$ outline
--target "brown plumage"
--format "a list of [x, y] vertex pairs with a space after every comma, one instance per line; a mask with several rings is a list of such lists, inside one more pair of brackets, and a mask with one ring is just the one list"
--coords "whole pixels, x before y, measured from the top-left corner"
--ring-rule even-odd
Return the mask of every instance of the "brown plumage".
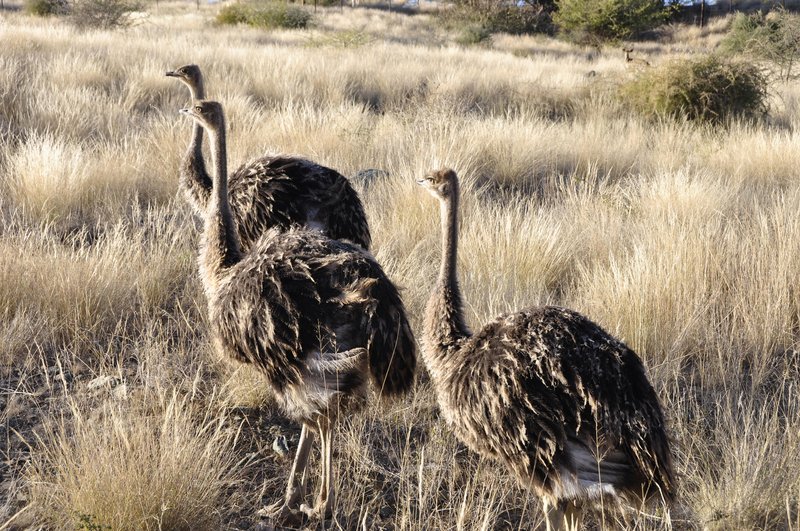
[[[365, 403], [367, 382], [370, 378], [383, 396], [400, 395], [413, 386], [416, 358], [415, 343], [398, 291], [368, 252], [353, 244], [326, 237], [318, 231], [295, 228], [268, 231], [243, 252], [228, 201], [224, 115], [220, 103], [202, 100], [181, 111], [195, 119], [209, 134], [215, 166], [211, 196], [208, 201], [200, 255], [201, 274], [208, 300], [209, 320], [215, 345], [221, 352], [241, 362], [257, 366], [289, 415], [304, 424], [285, 499], [267, 512], [281, 519], [298, 517], [298, 509], [312, 516], [329, 515], [333, 503], [331, 426], [338, 415], [350, 412]], [[323, 472], [319, 495], [314, 508], [298, 507], [303, 494], [306, 462], [315, 430], [321, 436]]]
[[607, 495], [640, 500], [659, 497], [668, 503], [674, 496], [675, 486], [663, 414], [657, 397], [636, 354], [589, 319], [569, 309], [554, 307], [535, 307], [498, 317], [473, 335], [464, 322], [461, 295], [456, 274], [458, 197], [458, 176], [450, 169], [437, 171], [418, 182], [440, 200], [443, 229], [443, 249], [440, 276], [426, 308], [423, 359], [431, 375], [442, 412], [458, 437], [474, 451], [502, 461], [522, 484], [544, 498], [548, 528], [563, 524], [563, 510], [570, 510], [568, 525], [577, 525], [577, 505]]
[[[283, 231], [295, 226], [319, 229], [330, 238], [350, 241], [366, 249], [370, 248], [371, 238], [363, 206], [358, 195], [346, 178], [334, 170], [300, 157], [281, 155], [259, 157], [244, 164], [229, 177], [230, 206], [239, 234], [242, 247], [246, 251], [267, 230], [275, 228]], [[195, 211], [200, 215], [204, 212], [211, 193], [212, 182], [206, 170], [202, 152], [203, 128], [195, 123], [190, 144], [181, 164], [180, 185]], [[186, 65], [165, 74], [183, 82], [189, 89], [193, 101], [205, 98], [203, 75], [197, 65]]]

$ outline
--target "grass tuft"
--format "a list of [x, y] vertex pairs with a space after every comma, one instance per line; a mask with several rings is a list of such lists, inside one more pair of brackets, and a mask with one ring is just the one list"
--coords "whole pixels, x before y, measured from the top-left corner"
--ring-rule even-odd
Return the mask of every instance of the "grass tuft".
[[186, 400], [173, 396], [154, 407], [131, 409], [129, 404], [109, 403], [92, 412], [73, 410], [71, 422], [52, 425], [39, 440], [41, 451], [32, 464], [30, 479], [32, 500], [36, 500], [34, 509], [44, 522], [59, 528], [117, 529], [218, 529], [220, 524], [220, 508], [225, 506], [228, 489], [237, 478], [236, 460], [232, 450], [230, 433], [226, 431], [224, 419], [210, 411], [193, 412], [194, 407]]

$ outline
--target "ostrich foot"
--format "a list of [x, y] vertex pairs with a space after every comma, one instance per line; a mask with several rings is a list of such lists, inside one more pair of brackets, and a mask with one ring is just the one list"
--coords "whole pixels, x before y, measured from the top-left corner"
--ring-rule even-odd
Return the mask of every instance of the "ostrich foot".
[[314, 507], [304, 504], [301, 505], [299, 510], [307, 517], [311, 520], [323, 521], [328, 520], [332, 517], [332, 509], [331, 505], [323, 501], [324, 502], [317, 502]]
[[306, 516], [302, 509], [302, 507], [298, 509], [297, 505], [300, 495], [294, 496], [287, 496], [285, 500], [281, 500], [265, 507], [258, 511], [259, 516], [268, 518], [275, 523], [285, 525], [301, 525]]

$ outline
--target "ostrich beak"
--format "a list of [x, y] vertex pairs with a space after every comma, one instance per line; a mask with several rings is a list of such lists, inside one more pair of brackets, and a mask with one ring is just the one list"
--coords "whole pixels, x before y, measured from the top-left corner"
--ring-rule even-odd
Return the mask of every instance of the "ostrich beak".
[[192, 110], [188, 108], [183, 108], [178, 110], [179, 114], [183, 114], [188, 116], [191, 117], [193, 116]]
[[424, 185], [425, 181], [425, 179], [418, 179], [420, 180], [416, 180], [416, 183], [421, 186]]
[[165, 74], [165, 76], [170, 77], [179, 77], [177, 73], [174, 71], [167, 71]]

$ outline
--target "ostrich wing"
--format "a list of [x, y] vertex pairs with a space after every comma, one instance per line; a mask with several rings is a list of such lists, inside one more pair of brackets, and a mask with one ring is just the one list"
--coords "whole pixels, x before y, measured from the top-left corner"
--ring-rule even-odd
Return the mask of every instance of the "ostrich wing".
[[304, 373], [304, 357], [317, 341], [317, 328], [313, 318], [316, 313], [308, 311], [319, 305], [319, 298], [316, 285], [307, 267], [290, 255], [277, 253], [265, 254], [250, 254], [250, 259], [240, 262], [229, 283], [221, 289], [218, 305], [219, 316], [212, 315], [212, 321], [216, 326], [218, 339], [224, 343], [226, 351], [231, 353], [240, 361], [256, 365], [266, 376], [272, 385], [279, 391], [289, 384], [297, 384]]

